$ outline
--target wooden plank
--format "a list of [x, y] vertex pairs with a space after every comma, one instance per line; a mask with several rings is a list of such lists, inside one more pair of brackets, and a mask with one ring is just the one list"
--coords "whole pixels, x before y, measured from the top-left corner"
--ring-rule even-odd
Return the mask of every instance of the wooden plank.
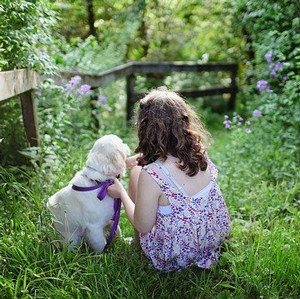
[[[203, 90], [200, 90], [192, 89], [180, 91], [176, 91], [179, 95], [185, 98], [193, 98], [209, 96], [227, 94], [231, 94], [237, 91], [237, 87], [233, 87], [229, 86], [231, 87], [215, 87]], [[134, 93], [132, 97], [134, 102], [135, 102], [139, 100], [147, 94], [144, 93]]]
[[182, 96], [188, 98], [188, 97], [193, 98], [201, 97], [218, 95], [227, 94], [231, 94], [236, 91], [236, 87], [230, 87], [232, 86], [228, 87], [214, 87], [203, 90], [187, 90], [179, 91], [178, 93]]
[[16, 70], [10, 71], [0, 72], [0, 101], [5, 100], [18, 95], [36, 87], [39, 82], [39, 76], [35, 71], [26, 69]]
[[133, 108], [135, 100], [134, 97], [134, 84], [135, 78], [133, 74], [130, 74], [132, 75], [126, 77], [126, 92], [127, 96], [126, 109], [126, 118], [128, 122], [130, 121], [133, 115]]
[[181, 72], [200, 72], [207, 71], [209, 72], [214, 71], [234, 71], [238, 67], [236, 63], [216, 62], [207, 63], [195, 62], [178, 62], [180, 61], [172, 62], [161, 61], [159, 62], [135, 62], [133, 66], [133, 73], [140, 73], [144, 74], [151, 73], [158, 73]]
[[188, 62], [190, 61], [182, 62], [178, 61], [172, 62], [168, 62], [164, 61], [158, 62], [133, 61], [122, 65], [103, 72], [96, 75], [92, 75], [74, 72], [60, 72], [60, 76], [56, 76], [53, 78], [57, 84], [62, 85], [66, 84], [71, 78], [77, 75], [82, 76], [82, 83], [88, 84], [92, 87], [98, 87], [112, 82], [120, 78], [128, 76], [134, 73], [140, 73], [144, 74], [153, 73], [185, 72], [216, 71], [231, 71], [237, 70], [237, 63], [215, 62], [208, 63], [194, 62]]
[[100, 73], [100, 74], [96, 75], [92, 75], [80, 73], [72, 72], [60, 72], [60, 76], [55, 76], [54, 79], [56, 83], [56, 84], [63, 85], [67, 83], [71, 78], [78, 75], [82, 78], [82, 82], [89, 85], [94, 88], [107, 84], [108, 84], [120, 78], [128, 76], [132, 74], [132, 68], [133, 64], [134, 63], [131, 62], [124, 64], [106, 71]]
[[23, 119], [27, 139], [31, 146], [39, 146], [38, 121], [37, 123], [36, 109], [35, 105], [34, 100], [31, 94], [31, 90], [26, 92], [20, 95], [21, 105], [22, 109]]

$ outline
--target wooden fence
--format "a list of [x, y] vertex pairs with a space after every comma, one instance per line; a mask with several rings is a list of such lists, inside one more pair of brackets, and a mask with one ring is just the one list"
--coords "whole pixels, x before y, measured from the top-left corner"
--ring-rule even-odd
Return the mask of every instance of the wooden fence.
[[36, 88], [40, 80], [40, 78], [37, 73], [31, 70], [23, 69], [11, 71], [0, 72], [0, 101], [8, 99], [16, 96], [20, 97], [21, 104], [24, 124], [26, 135], [29, 142], [31, 146], [39, 146], [39, 141], [38, 126], [36, 114], [36, 110], [34, 100], [32, 96], [32, 89]]
[[[144, 95], [135, 91], [135, 80], [136, 74], [168, 74], [174, 72], [213, 72], [220, 71], [229, 72], [231, 81], [229, 86], [218, 86], [203, 90], [194, 89], [178, 91], [182, 96], [194, 98], [215, 95], [230, 94], [229, 105], [229, 109], [234, 109], [237, 90], [236, 79], [238, 68], [237, 63], [220, 63], [180, 62], [130, 62], [100, 73], [97, 75], [93, 75], [70, 72], [61, 72], [59, 76], [54, 77], [57, 84], [64, 84], [75, 75], [81, 76], [82, 82], [89, 85], [94, 88], [110, 83], [122, 77], [126, 77], [126, 84], [127, 102], [126, 106], [127, 120], [131, 119], [133, 111], [133, 104]], [[36, 88], [42, 78], [34, 71], [22, 69], [13, 71], [0, 72], [0, 101], [8, 99], [12, 97], [19, 96], [21, 101], [22, 111], [25, 129], [28, 140], [31, 146], [39, 146], [38, 126], [34, 100], [32, 96], [32, 89]]]
[[122, 77], [126, 77], [126, 84], [127, 102], [126, 106], [127, 120], [129, 121], [132, 117], [134, 103], [142, 97], [142, 93], [135, 92], [134, 84], [136, 74], [168, 74], [174, 72], [216, 72], [218, 71], [229, 72], [231, 81], [229, 86], [218, 86], [202, 90], [193, 89], [178, 91], [177, 92], [183, 96], [193, 98], [216, 95], [230, 94], [228, 106], [230, 110], [234, 110], [235, 104], [236, 94], [238, 90], [236, 80], [238, 69], [238, 63], [214, 62], [207, 63], [195, 62], [140, 62], [130, 62], [120, 66], [111, 69], [96, 75], [80, 74], [72, 72], [61, 72], [61, 78], [56, 78], [57, 83], [62, 84], [76, 75], [78, 75], [82, 77], [84, 83], [89, 84], [92, 88], [96, 88], [114, 81]]

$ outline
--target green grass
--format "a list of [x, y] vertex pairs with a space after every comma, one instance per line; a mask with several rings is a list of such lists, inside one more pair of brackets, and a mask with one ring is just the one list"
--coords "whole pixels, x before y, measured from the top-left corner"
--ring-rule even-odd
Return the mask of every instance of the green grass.
[[[105, 254], [94, 253], [84, 244], [76, 251], [71, 253], [59, 247], [55, 241], [57, 236], [52, 227], [51, 218], [45, 208], [47, 198], [67, 183], [77, 169], [83, 165], [89, 144], [85, 144], [80, 148], [70, 147], [66, 152], [73, 152], [54, 171], [47, 167], [39, 167], [35, 170], [28, 167], [20, 167], [0, 168], [1, 198], [0, 214], [1, 219], [0, 230], [0, 298], [220, 298], [300, 298], [300, 257], [299, 252], [300, 236], [299, 232], [300, 226], [298, 205], [299, 199], [299, 182], [291, 184], [288, 180], [273, 182], [262, 180], [260, 175], [253, 170], [245, 171], [251, 156], [241, 156], [230, 163], [225, 163], [224, 158], [228, 154], [229, 134], [221, 128], [222, 118], [215, 116], [207, 122], [212, 130], [212, 146], [210, 156], [219, 167], [219, 182], [227, 202], [233, 223], [232, 238], [226, 243], [218, 264], [206, 271], [193, 266], [180, 272], [164, 273], [155, 270], [140, 251], [133, 248], [121, 239], [116, 239]], [[131, 236], [133, 231], [122, 210], [121, 225], [124, 237]], [[129, 143], [133, 138], [133, 131], [122, 129], [117, 133]]]

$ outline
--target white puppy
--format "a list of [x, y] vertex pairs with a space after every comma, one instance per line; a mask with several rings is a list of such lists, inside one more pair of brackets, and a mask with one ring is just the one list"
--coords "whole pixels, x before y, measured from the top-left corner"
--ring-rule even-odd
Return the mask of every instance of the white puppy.
[[129, 148], [120, 138], [114, 135], [107, 135], [97, 140], [89, 154], [85, 168], [77, 173], [68, 186], [67, 186], [49, 198], [47, 206], [54, 216], [54, 222], [55, 228], [61, 233], [63, 244], [70, 243], [71, 250], [80, 244], [81, 240], [85, 239], [92, 249], [101, 252], [104, 248], [106, 244], [104, 229], [108, 224], [114, 215], [114, 199], [107, 195], [100, 201], [97, 197], [99, 189], [86, 192], [82, 192], [72, 189], [73, 185], [84, 187], [96, 186], [98, 183], [124, 175], [126, 168], [125, 160], [130, 153]]

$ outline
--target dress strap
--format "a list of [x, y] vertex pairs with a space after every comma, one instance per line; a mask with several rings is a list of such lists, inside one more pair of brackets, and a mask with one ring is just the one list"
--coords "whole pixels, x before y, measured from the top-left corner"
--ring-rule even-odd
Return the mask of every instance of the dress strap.
[[185, 192], [182, 186], [175, 180], [167, 169], [163, 164], [158, 161], [152, 163], [157, 166], [162, 172], [171, 185], [176, 186], [180, 192], [185, 193]]
[[216, 181], [218, 173], [218, 169], [217, 168], [214, 164], [210, 159], [211, 158], [207, 157], [208, 166], [210, 171], [211, 179], [212, 181]]
[[[161, 190], [165, 195], [168, 199], [171, 206], [173, 205], [173, 200], [174, 188], [172, 188], [169, 182], [163, 178], [155, 171], [151, 168], [147, 166], [143, 166], [143, 169], [150, 175], [153, 180], [157, 183]], [[159, 166], [155, 163], [153, 163], [154, 165], [158, 167]]]
[[156, 182], [160, 187], [162, 187], [166, 185], [166, 181], [161, 178], [154, 170], [147, 166], [143, 166], [143, 168]]

